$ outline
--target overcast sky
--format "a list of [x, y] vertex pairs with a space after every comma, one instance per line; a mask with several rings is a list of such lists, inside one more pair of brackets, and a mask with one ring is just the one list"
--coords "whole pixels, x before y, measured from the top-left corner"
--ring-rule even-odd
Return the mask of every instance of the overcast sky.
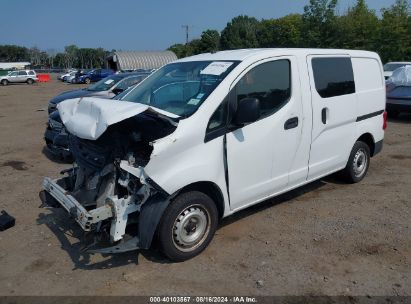
[[[221, 31], [232, 18], [241, 14], [245, 14], [260, 19], [276, 18], [291, 13], [302, 13], [304, 6], [309, 0], [132, 0], [119, 0], [113, 1], [101, 0], [1, 0], [1, 17], [2, 29], [0, 33], [0, 44], [16, 44], [29, 47], [36, 46], [42, 49], [54, 48], [62, 50], [65, 45], [75, 44], [81, 47], [102, 47], [107, 49], [128, 50], [163, 50], [175, 43], [184, 43], [185, 35], [182, 25], [191, 25], [190, 38], [198, 38], [204, 29], [216, 29]], [[368, 6], [379, 13], [382, 7], [390, 7], [396, 0], [367, 0]], [[355, 0], [339, 0], [338, 12], [342, 13], [346, 11], [348, 7], [356, 2]]]

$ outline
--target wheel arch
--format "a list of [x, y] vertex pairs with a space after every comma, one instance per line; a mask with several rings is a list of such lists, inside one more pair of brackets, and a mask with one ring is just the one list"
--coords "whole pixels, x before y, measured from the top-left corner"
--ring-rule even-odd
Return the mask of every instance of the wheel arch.
[[219, 218], [221, 219], [223, 217], [225, 209], [224, 197], [222, 192], [218, 185], [212, 182], [208, 181], [199, 181], [188, 185], [177, 191], [176, 195], [183, 193], [191, 191], [198, 191], [203, 193], [207, 195], [213, 200], [216, 205], [218, 212]]
[[368, 146], [370, 150], [370, 155], [371, 157], [374, 156], [375, 148], [375, 141], [373, 135], [369, 133], [365, 133], [361, 135], [356, 141], [360, 141], [366, 143]]

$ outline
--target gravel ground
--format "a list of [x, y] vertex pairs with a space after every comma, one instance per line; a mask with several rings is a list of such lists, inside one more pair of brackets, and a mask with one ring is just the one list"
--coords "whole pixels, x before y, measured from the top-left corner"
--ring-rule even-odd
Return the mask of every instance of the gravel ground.
[[53, 82], [31, 85], [11, 85], [0, 89], [0, 207], [16, 217], [16, 227], [0, 233], [0, 295], [372, 295], [411, 295], [411, 220], [411, 115], [404, 115], [389, 123], [383, 152], [372, 160], [368, 176], [361, 184], [347, 185], [331, 177], [311, 184], [243, 211], [223, 221], [212, 243], [200, 256], [182, 263], [170, 263], [155, 251], [134, 252], [111, 256], [81, 254], [79, 239], [82, 231], [61, 209], [49, 210], [39, 208], [40, 200], [38, 196], [43, 176], [57, 177], [60, 170], [70, 166], [54, 160], [44, 151], [43, 134], [47, 117], [47, 101], [60, 92], [80, 86]]

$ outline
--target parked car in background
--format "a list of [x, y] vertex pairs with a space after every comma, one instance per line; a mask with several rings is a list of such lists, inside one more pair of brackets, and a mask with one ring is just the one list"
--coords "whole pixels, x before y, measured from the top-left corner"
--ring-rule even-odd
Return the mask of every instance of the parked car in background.
[[86, 88], [82, 89], [73, 90], [64, 92], [58, 95], [51, 99], [48, 103], [48, 110], [49, 114], [56, 110], [56, 105], [62, 101], [68, 99], [89, 96], [97, 96], [103, 98], [111, 98], [122, 92], [128, 88], [138, 83], [148, 76], [151, 73], [122, 73], [120, 74], [114, 74], [93, 84]]
[[411, 112], [411, 65], [406, 65], [395, 70], [392, 75], [387, 81], [386, 86], [386, 108], [389, 116], [393, 118], [397, 117], [401, 112]]
[[65, 82], [73, 84], [78, 83], [79, 83], [78, 80], [82, 75], [84, 75], [90, 71], [87, 70], [79, 70], [75, 72], [70, 74], [70, 75], [65, 78]]
[[38, 80], [36, 73], [34, 70], [20, 70], [18, 71], [12, 71], [7, 74], [8, 75], [2, 76], [0, 78], [0, 83], [3, 85], [7, 85], [10, 83], [23, 83], [32, 84]]
[[392, 75], [395, 70], [406, 65], [411, 65], [411, 62], [389, 62], [384, 65], [384, 76], [386, 80]]
[[[67, 100], [57, 105], [62, 121], [70, 134], [70, 147], [76, 164], [57, 180], [45, 178], [42, 185], [54, 205], [59, 205], [86, 231], [93, 231], [102, 242], [93, 244], [92, 252], [111, 253], [150, 248], [153, 238], [167, 257], [174, 261], [182, 261], [194, 257], [206, 248], [216, 231], [219, 220], [253, 205], [339, 171], [349, 183], [358, 183], [366, 176], [372, 157], [382, 150], [385, 126], [385, 84], [382, 65], [378, 54], [364, 51], [320, 49], [249, 49], [203, 54], [178, 60], [164, 66], [125, 94], [120, 101], [89, 97]], [[104, 247], [104, 236], [110, 236], [111, 247]], [[136, 228], [126, 231], [126, 226], [137, 222]]]
[[69, 70], [65, 73], [58, 76], [58, 80], [60, 80], [64, 82], [66, 78], [70, 76], [75, 74], [78, 71], [76, 70], [71, 69]]
[[109, 76], [115, 73], [113, 70], [107, 69], [95, 69], [77, 77], [76, 78], [76, 83], [84, 83], [88, 84], [92, 82], [96, 82]]
[[122, 74], [112, 75], [92, 85], [86, 89], [67, 92], [59, 95], [51, 107], [49, 102], [49, 116], [45, 133], [44, 138], [48, 151], [61, 159], [68, 161], [72, 160], [68, 139], [68, 133], [63, 125], [58, 111], [56, 111], [56, 104], [66, 99], [84, 96], [97, 96], [101, 98], [108, 98], [121, 95], [119, 93], [127, 91], [140, 82], [150, 74], [148, 73], [124, 73]]
[[47, 150], [55, 156], [63, 160], [67, 161], [71, 161], [71, 153], [69, 149], [68, 142], [68, 134], [64, 126], [61, 121], [60, 115], [57, 110], [49, 115], [46, 130], [44, 136], [45, 141]]

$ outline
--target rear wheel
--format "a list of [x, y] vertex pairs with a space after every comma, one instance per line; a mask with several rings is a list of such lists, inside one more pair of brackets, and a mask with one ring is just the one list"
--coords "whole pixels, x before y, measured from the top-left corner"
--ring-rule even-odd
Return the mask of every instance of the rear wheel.
[[8, 80], [7, 79], [3, 79], [1, 82], [2, 85], [5, 86], [9, 84]]
[[84, 80], [86, 84], [90, 84], [91, 83], [91, 79], [89, 78], [85, 78], [85, 80]]
[[31, 78], [27, 79], [26, 83], [27, 81], [27, 85], [28, 83], [30, 85], [34, 83], [33, 79], [29, 79]]
[[164, 213], [158, 229], [159, 237], [159, 242], [163, 253], [170, 259], [174, 261], [183, 261], [191, 258], [197, 255], [205, 249], [212, 239], [216, 229], [218, 221], [218, 212], [215, 204], [212, 199], [202, 192], [192, 191], [180, 195], [169, 205]]
[[343, 169], [342, 173], [345, 180], [351, 183], [357, 183], [361, 181], [365, 176], [368, 170], [370, 162], [370, 150], [369, 146], [365, 143], [361, 141], [357, 141], [354, 145], [345, 169]]

